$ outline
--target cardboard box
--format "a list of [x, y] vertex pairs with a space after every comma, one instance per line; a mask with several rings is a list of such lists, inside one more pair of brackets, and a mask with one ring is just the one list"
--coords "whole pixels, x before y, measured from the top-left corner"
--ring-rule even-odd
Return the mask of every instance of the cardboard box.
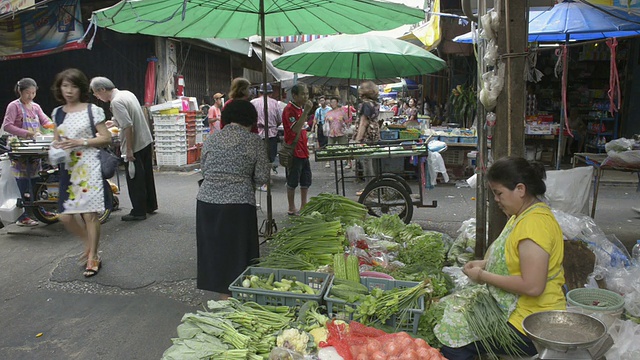
[[526, 126], [525, 130], [525, 134], [532, 135], [548, 135], [552, 134], [552, 130], [551, 123], [527, 123]]

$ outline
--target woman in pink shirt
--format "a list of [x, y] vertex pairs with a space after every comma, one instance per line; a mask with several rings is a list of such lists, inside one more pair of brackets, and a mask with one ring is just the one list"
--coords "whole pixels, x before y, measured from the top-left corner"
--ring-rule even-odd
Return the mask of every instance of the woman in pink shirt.
[[[45, 115], [40, 106], [32, 100], [35, 98], [38, 87], [34, 79], [28, 78], [22, 78], [15, 86], [14, 90], [18, 98], [10, 103], [7, 107], [2, 127], [7, 133], [14, 135], [22, 139], [35, 140], [36, 135], [40, 135], [40, 127], [53, 128], [53, 124], [49, 118]], [[28, 161], [24, 159], [12, 160], [12, 172], [16, 179], [21, 192], [25, 198], [27, 193], [34, 190], [36, 186], [36, 180], [41, 169], [41, 159], [32, 159]], [[25, 211], [15, 224], [22, 226], [34, 226], [38, 224], [37, 221], [31, 219]]]

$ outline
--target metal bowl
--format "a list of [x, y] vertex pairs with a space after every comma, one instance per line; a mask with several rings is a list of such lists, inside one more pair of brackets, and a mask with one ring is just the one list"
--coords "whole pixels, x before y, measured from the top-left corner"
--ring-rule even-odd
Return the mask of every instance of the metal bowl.
[[532, 341], [538, 346], [563, 352], [577, 349], [588, 348], [598, 343], [607, 333], [607, 329], [605, 324], [596, 318], [580, 313], [575, 313], [564, 311], [548, 311], [531, 314], [523, 320], [523, 327], [525, 332]]

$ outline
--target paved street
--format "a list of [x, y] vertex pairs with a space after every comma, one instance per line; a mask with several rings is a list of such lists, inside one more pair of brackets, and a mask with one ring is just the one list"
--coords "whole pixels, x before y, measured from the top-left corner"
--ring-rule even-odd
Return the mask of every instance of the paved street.
[[[130, 204], [124, 188], [120, 197], [122, 210], [114, 213], [111, 218], [102, 228], [101, 253], [105, 266], [95, 278], [85, 279], [76, 260], [82, 248], [80, 242], [67, 233], [60, 224], [28, 229], [10, 225], [0, 230], [0, 359], [158, 359], [171, 342], [183, 313], [201, 308], [203, 302], [213, 295], [195, 289], [196, 260], [195, 239], [195, 195], [200, 174], [196, 171], [183, 173], [161, 172], [156, 174], [160, 208], [158, 213], [141, 222], [121, 222], [120, 216], [129, 212]], [[640, 205], [640, 193], [635, 193], [635, 186], [602, 186], [595, 220], [607, 234], [614, 234], [629, 247], [640, 236], [640, 215], [632, 212], [631, 207]], [[429, 200], [438, 200], [438, 209], [416, 209], [413, 219], [426, 228], [442, 231], [454, 236], [462, 221], [475, 215], [474, 189], [440, 185], [428, 192]], [[280, 229], [286, 225], [286, 200], [283, 170], [273, 178], [274, 216]], [[314, 162], [314, 183], [310, 191], [311, 196], [324, 191], [334, 192], [333, 172]], [[362, 185], [347, 183], [347, 195], [353, 195]], [[258, 193], [258, 199], [266, 210], [266, 193]], [[261, 218], [265, 217], [264, 210], [259, 212]]]

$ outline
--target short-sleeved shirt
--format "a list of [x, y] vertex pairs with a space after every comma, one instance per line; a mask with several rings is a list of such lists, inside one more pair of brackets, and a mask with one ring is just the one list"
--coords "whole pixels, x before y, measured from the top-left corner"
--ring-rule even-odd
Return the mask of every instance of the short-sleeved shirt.
[[562, 310], [566, 308], [566, 301], [562, 288], [565, 282], [564, 273], [562, 266], [564, 254], [564, 245], [562, 231], [553, 214], [548, 206], [542, 206], [533, 210], [517, 223], [510, 235], [505, 246], [506, 260], [510, 275], [521, 276], [519, 251], [518, 247], [521, 240], [529, 239], [533, 241], [550, 255], [548, 269], [549, 278], [553, 278], [547, 284], [543, 293], [535, 297], [520, 294], [516, 308], [510, 316], [509, 321], [516, 328], [523, 333], [522, 322], [526, 316], [536, 312], [552, 310]]
[[314, 115], [318, 125], [323, 125], [326, 117], [326, 115], [331, 109], [331, 107], [327, 106], [323, 107], [318, 107], [316, 110]]
[[137, 98], [132, 92], [124, 90], [113, 89], [113, 93], [110, 104], [111, 111], [113, 115], [113, 119], [121, 130], [121, 150], [122, 154], [126, 154], [127, 145], [127, 141], [124, 135], [124, 130], [133, 126], [133, 143], [131, 147], [134, 153], [143, 149], [153, 142], [153, 138], [150, 129], [139, 102]]
[[337, 109], [333, 109], [326, 114], [326, 121], [328, 121], [330, 125], [330, 130], [329, 134], [325, 134], [325, 136], [334, 137], [340, 137], [345, 135], [345, 131], [347, 127], [347, 116], [344, 111], [340, 108], [335, 108]]
[[[378, 121], [379, 109], [376, 103], [369, 100], [365, 100], [362, 104], [360, 110], [358, 114], [359, 118], [363, 115], [369, 119], [369, 123], [363, 139], [364, 142], [375, 142], [380, 140], [380, 131]], [[357, 125], [356, 134], [360, 131], [358, 129], [360, 125], [360, 118]]]
[[[284, 132], [284, 139], [286, 143], [291, 144], [295, 140], [296, 134], [291, 128], [296, 121], [303, 115], [303, 109], [292, 102], [291, 102], [283, 109], [282, 121]], [[309, 153], [307, 143], [307, 131], [301, 128], [301, 131], [298, 142], [294, 150], [294, 157], [305, 159], [309, 157]]]
[[[209, 120], [210, 128], [210, 135], [214, 133], [216, 131], [221, 129], [221, 110], [216, 106], [214, 105], [210, 107], [210, 108], [207, 116]], [[219, 121], [214, 122], [211, 120], [216, 119]]]

